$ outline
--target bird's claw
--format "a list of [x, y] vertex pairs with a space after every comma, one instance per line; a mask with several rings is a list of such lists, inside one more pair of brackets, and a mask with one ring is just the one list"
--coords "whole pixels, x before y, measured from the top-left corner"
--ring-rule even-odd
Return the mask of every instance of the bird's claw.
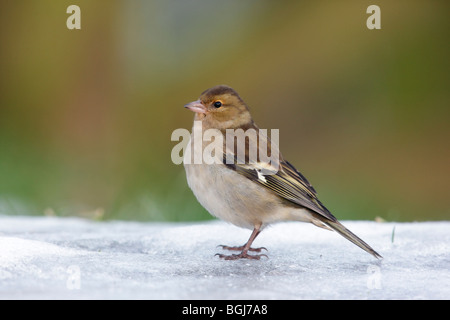
[[[216, 247], [220, 247], [224, 250], [237, 251], [242, 251], [244, 248], [244, 246], [234, 246], [234, 247], [223, 245], [219, 245]], [[268, 252], [267, 248], [263, 247], [258, 247], [260, 248], [249, 248], [248, 251], [253, 252], [260, 252], [263, 250], [265, 250], [267, 252]]]
[[268, 256], [266, 254], [254, 255], [250, 255], [246, 253], [235, 254], [229, 255], [225, 255], [217, 253], [215, 256], [219, 256], [219, 258], [226, 260], [234, 260], [243, 259], [260, 260], [261, 258], [262, 257], [266, 257], [268, 260]]

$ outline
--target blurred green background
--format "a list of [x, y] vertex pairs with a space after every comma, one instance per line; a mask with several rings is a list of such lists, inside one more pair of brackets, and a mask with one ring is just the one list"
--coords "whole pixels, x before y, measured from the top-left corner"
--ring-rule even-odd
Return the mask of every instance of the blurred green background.
[[[154, 1], [60, 0], [24, 1], [0, 1], [0, 214], [80, 216], [98, 219], [118, 219], [152, 221], [187, 221], [209, 219], [209, 214], [198, 204], [186, 183], [183, 167], [172, 164], [169, 152], [176, 143], [169, 140], [175, 128], [191, 128], [193, 115], [182, 106], [197, 98], [202, 91], [217, 84], [227, 84], [235, 88], [250, 106], [255, 120], [261, 128], [279, 128], [282, 154], [301, 171], [315, 187], [323, 203], [340, 219], [373, 219], [378, 216], [388, 220], [404, 221], [450, 219], [450, 213], [450, 63], [450, 1], [434, 1], [322, 1], [162, 0]], [[81, 30], [68, 30], [66, 9], [71, 3], [81, 7]], [[368, 30], [366, 9], [372, 3], [381, 7], [381, 30]]]

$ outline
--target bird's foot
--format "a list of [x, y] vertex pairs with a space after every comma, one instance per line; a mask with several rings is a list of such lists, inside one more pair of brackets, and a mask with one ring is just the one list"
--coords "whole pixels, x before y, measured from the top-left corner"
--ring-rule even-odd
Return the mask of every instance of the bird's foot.
[[[224, 245], [220, 245], [217, 247], [220, 247], [225, 250], [236, 251], [242, 251], [244, 250], [244, 246], [236, 246], [232, 247]], [[253, 252], [260, 252], [263, 250], [268, 251], [265, 247], [262, 247], [258, 248], [249, 248], [248, 251]]]
[[219, 258], [226, 260], [232, 260], [245, 259], [260, 260], [261, 257], [265, 257], [268, 258], [268, 256], [264, 254], [256, 255], [250, 255], [247, 253], [242, 252], [239, 254], [226, 255], [222, 254], [217, 254], [215, 255], [220, 257]]

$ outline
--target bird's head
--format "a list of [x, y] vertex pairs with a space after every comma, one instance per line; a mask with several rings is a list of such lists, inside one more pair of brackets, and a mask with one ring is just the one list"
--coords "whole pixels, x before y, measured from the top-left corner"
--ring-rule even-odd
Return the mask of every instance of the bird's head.
[[221, 130], [231, 128], [238, 128], [253, 122], [248, 107], [235, 90], [228, 86], [224, 85], [218, 85], [204, 91], [197, 100], [187, 104], [184, 107], [196, 113], [196, 120], [201, 120], [210, 128], [215, 128]]

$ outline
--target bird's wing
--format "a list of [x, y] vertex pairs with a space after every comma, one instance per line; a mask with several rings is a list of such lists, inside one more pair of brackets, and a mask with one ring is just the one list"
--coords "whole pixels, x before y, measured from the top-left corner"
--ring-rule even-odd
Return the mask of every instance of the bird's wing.
[[[283, 157], [279, 153], [279, 159], [273, 162], [261, 161], [249, 161], [247, 156], [244, 162], [241, 157], [237, 157], [234, 150], [226, 149], [223, 155], [223, 163], [229, 168], [251, 180], [267, 188], [280, 197], [294, 204], [305, 207], [317, 213], [327, 220], [338, 221], [319, 200], [316, 191], [305, 177], [292, 165], [287, 161], [281, 158]], [[276, 147], [273, 143], [272, 145], [269, 140], [268, 144], [273, 152]], [[235, 161], [231, 163], [230, 158], [233, 158]]]

